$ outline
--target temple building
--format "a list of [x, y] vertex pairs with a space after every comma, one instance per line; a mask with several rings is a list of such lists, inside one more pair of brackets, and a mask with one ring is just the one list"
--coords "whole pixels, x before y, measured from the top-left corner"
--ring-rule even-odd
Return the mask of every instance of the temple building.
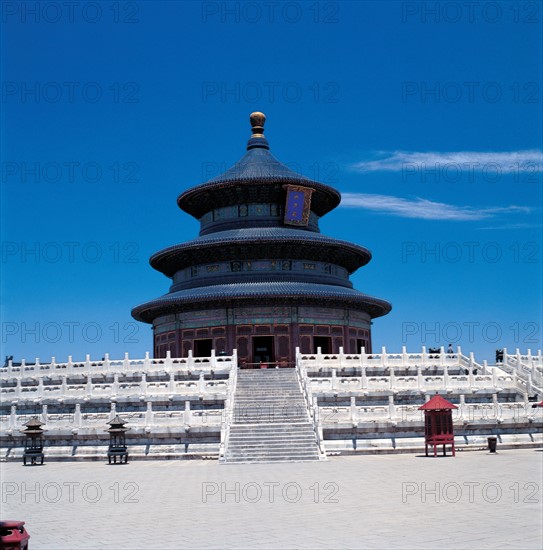
[[177, 199], [178, 207], [200, 221], [199, 238], [158, 251], [150, 259], [151, 266], [173, 280], [168, 293], [134, 308], [132, 314], [135, 320], [153, 324], [155, 357], [187, 357], [191, 349], [194, 357], [208, 357], [213, 349], [218, 354], [231, 355], [236, 348], [240, 365], [264, 363], [294, 364], [296, 347], [303, 353], [339, 353], [341, 347], [347, 353], [371, 352], [371, 320], [389, 313], [390, 303], [355, 290], [348, 277], [371, 260], [371, 252], [364, 247], [322, 235], [319, 229], [319, 219], [340, 204], [340, 193], [335, 189], [294, 172], [272, 155], [264, 132], [265, 115], [257, 112], [251, 115], [252, 134], [247, 145], [247, 152], [236, 164], [221, 175], [183, 192]]

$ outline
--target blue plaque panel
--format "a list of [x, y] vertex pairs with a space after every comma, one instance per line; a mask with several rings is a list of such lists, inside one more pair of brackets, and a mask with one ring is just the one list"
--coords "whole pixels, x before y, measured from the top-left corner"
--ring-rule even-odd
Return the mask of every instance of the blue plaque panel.
[[286, 201], [284, 221], [285, 224], [301, 226], [307, 226], [309, 221], [309, 217], [311, 209], [311, 196], [314, 189], [299, 186], [286, 185]]

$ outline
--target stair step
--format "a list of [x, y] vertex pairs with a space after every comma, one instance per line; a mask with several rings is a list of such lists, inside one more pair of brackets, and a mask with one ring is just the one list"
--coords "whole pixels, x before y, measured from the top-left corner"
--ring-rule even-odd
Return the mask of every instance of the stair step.
[[236, 462], [241, 463], [254, 462], [284, 462], [318, 460], [319, 456], [314, 429], [309, 417], [304, 398], [295, 369], [280, 371], [274, 368], [239, 372], [233, 399], [233, 411], [224, 463]]
[[312, 443], [315, 441], [315, 436], [308, 436], [304, 437], [275, 437], [271, 438], [267, 437], [258, 438], [243, 438], [243, 437], [231, 439], [228, 442], [228, 446], [236, 444], [237, 445], [295, 445], [299, 444]]

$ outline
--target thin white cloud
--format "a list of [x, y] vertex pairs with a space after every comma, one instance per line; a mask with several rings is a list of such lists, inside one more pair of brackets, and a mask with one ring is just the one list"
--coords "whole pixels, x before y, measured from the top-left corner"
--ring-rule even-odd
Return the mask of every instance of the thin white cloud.
[[491, 170], [502, 174], [524, 172], [533, 173], [543, 171], [543, 152], [536, 150], [524, 150], [522, 151], [500, 152], [480, 152], [472, 151], [450, 152], [411, 152], [405, 151], [383, 152], [376, 153], [383, 158], [371, 160], [365, 160], [351, 164], [352, 169], [359, 172], [380, 171], [402, 171], [415, 168], [424, 169], [450, 167], [455, 167], [462, 171], [477, 172], [487, 170]]
[[509, 224], [494, 226], [484, 227], [480, 227], [476, 229], [480, 230], [505, 230], [528, 229], [539, 229], [543, 228], [543, 224], [516, 223], [512, 223], [514, 224]]
[[408, 199], [392, 196], [375, 194], [345, 193], [342, 196], [341, 207], [359, 208], [402, 217], [432, 220], [467, 221], [474, 221], [492, 218], [498, 215], [528, 213], [532, 210], [527, 207], [517, 206], [476, 208], [467, 206], [459, 206], [427, 200], [422, 198]]

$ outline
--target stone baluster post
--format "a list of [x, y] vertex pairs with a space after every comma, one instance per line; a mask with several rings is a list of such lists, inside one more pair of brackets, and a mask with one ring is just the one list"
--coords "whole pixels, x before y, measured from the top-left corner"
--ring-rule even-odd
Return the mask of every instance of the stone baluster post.
[[198, 385], [198, 391], [200, 394], [204, 394], [206, 390], [205, 386], [205, 382], [204, 373], [202, 370], [199, 374]]
[[172, 371], [170, 371], [167, 373], [169, 377], [169, 390], [171, 393], [175, 393], [176, 387], [175, 377], [175, 373]]
[[148, 373], [151, 367], [151, 363], [149, 351], [146, 351], [145, 354], [143, 365], [144, 370]]
[[422, 371], [422, 367], [421, 366], [417, 366], [417, 387], [419, 391], [423, 390], [425, 385], [424, 382]]
[[119, 372], [115, 372], [113, 376], [113, 385], [112, 392], [114, 395], [118, 395], [119, 391]]
[[[187, 366], [188, 370], [192, 370], [194, 367], [194, 363], [193, 352], [191, 348], [188, 352], [187, 362]], [[171, 367], [171, 358], [169, 362], [169, 363]], [[167, 363], [168, 361], [168, 353], [167, 355]]]
[[17, 428], [17, 408], [16, 404], [12, 404], [10, 408], [9, 429], [13, 430]]
[[441, 346], [440, 349], [439, 361], [439, 365], [442, 366], [445, 364], [445, 350], [444, 346]]
[[389, 412], [389, 419], [394, 422], [396, 419], [396, 408], [394, 402], [394, 395], [390, 395], [388, 396], [389, 406], [388, 404]]
[[321, 347], [317, 347], [317, 351], [316, 358], [317, 368], [321, 368], [323, 364], [322, 350]]
[[74, 426], [78, 428], [81, 428], [82, 426], [81, 403], [76, 403], [75, 405], [74, 420]]
[[510, 365], [509, 359], [506, 348], [503, 348], [503, 357], [502, 364], [500, 365], [502, 369], [506, 372], [508, 372], [508, 368], [513, 365]]
[[402, 346], [402, 367], [404, 367], [408, 366], [409, 358], [408, 359], [408, 354], [406, 350], [406, 346]]
[[110, 416], [109, 420], [113, 419], [115, 417], [116, 413], [116, 402], [112, 401], [111, 400], [110, 409]]
[[142, 372], [141, 374], [140, 389], [140, 395], [144, 395], [144, 397], [147, 393], [147, 376], [145, 372]]
[[48, 422], [48, 412], [47, 410], [48, 408], [46, 404], [43, 404], [42, 406], [41, 421], [45, 424], [49, 423]]
[[109, 353], [105, 353], [104, 356], [104, 358], [102, 362], [104, 369], [109, 369], [110, 367]]
[[340, 346], [339, 349], [339, 368], [342, 368], [344, 365], [344, 350], [343, 346]]
[[356, 402], [356, 398], [355, 396], [351, 396], [350, 401], [350, 421], [354, 424], [358, 423], [358, 418]]
[[498, 367], [494, 367], [492, 370], [492, 383], [494, 388], [497, 388], [498, 386]]
[[86, 374], [86, 396], [88, 397], [92, 397], [92, 391], [93, 387], [92, 382], [92, 376], [90, 372]]
[[39, 376], [38, 379], [38, 385], [37, 394], [39, 398], [43, 397], [44, 391], [43, 377]]
[[487, 360], [483, 360], [482, 369], [482, 373], [486, 375], [489, 374], [488, 368], [488, 364]]
[[360, 381], [361, 389], [367, 389], [368, 386], [367, 381], [367, 376], [366, 372], [367, 368], [366, 364], [362, 364], [361, 369], [361, 376]]
[[395, 368], [393, 364], [391, 364], [389, 368], [390, 368], [389, 379], [389, 386], [391, 390], [394, 390], [396, 383]]
[[215, 349], [212, 349], [211, 352], [210, 362], [211, 368], [215, 369], [217, 365], [216, 358]]
[[152, 401], [148, 400], [150, 401], [147, 401], [147, 406], [145, 416], [145, 425], [148, 426], [152, 426], [154, 423], [154, 413], [152, 407]]
[[386, 367], [388, 364], [388, 359], [386, 349], [387, 348], [383, 346], [382, 348], [381, 357], [381, 365], [382, 367]]
[[460, 409], [460, 417], [463, 421], [467, 421], [468, 411], [468, 409], [465, 402], [465, 394], [460, 394], [459, 411]]
[[185, 408], [183, 417], [183, 421], [185, 426], [190, 426], [191, 424], [192, 418], [192, 414], [189, 400], [185, 400]]
[[67, 373], [71, 373], [70, 374], [74, 372], [72, 357], [70, 354], [68, 357], [67, 366], [66, 371], [67, 369]]
[[448, 366], [449, 365], [445, 364], [443, 366], [443, 387], [445, 391], [447, 391], [449, 384], [449, 375]]
[[494, 414], [494, 418], [498, 419], [499, 417], [500, 407], [498, 401], [498, 394], [493, 392], [492, 397], [492, 402]]
[[85, 369], [87, 372], [90, 371], [91, 366], [90, 355], [91, 354], [86, 354], [85, 359]]
[[421, 355], [421, 363], [423, 368], [427, 366], [428, 362], [428, 357], [427, 353], [426, 348], [425, 346], [422, 346]]
[[473, 373], [475, 366], [474, 353], [470, 351], [469, 360], [469, 381], [470, 389], [474, 389], [474, 377]]
[[124, 371], [129, 371], [130, 369], [130, 364], [129, 353], [125, 351], [124, 356], [122, 367]]
[[420, 353], [421, 360], [421, 364], [423, 369], [428, 365], [428, 353], [426, 353], [426, 346], [422, 346], [422, 349]]
[[331, 387], [332, 390], [336, 390], [337, 388], [337, 378], [336, 369], [334, 368], [332, 368]]

